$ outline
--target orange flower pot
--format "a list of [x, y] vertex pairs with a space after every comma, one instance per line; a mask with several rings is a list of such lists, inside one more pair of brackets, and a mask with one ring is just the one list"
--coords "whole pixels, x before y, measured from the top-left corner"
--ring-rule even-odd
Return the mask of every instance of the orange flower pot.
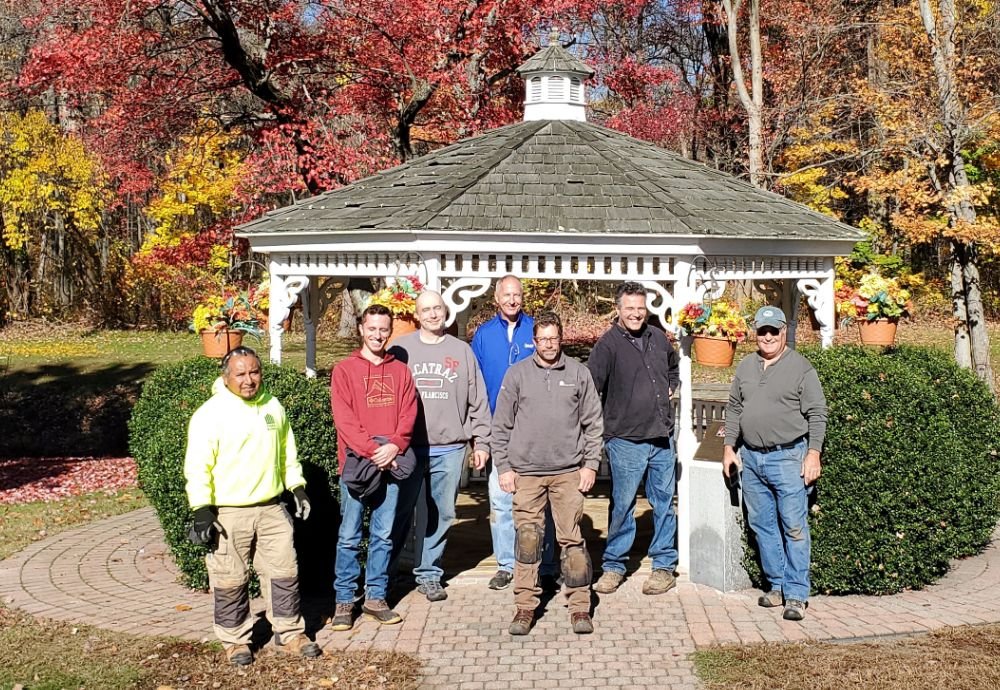
[[413, 332], [417, 330], [418, 325], [414, 317], [405, 315], [393, 316], [392, 324], [393, 328], [392, 334], [389, 340], [389, 344], [393, 343], [396, 339], [402, 336]]
[[693, 335], [693, 343], [694, 359], [703, 366], [725, 368], [732, 366], [736, 349], [736, 343], [728, 339], [699, 335]]
[[866, 345], [881, 346], [890, 346], [894, 344], [898, 323], [898, 319], [881, 318], [870, 321], [866, 320], [859, 321], [859, 331], [862, 344]]
[[244, 335], [243, 331], [235, 330], [203, 330], [200, 333], [204, 355], [211, 358], [222, 358], [230, 351], [241, 345]]

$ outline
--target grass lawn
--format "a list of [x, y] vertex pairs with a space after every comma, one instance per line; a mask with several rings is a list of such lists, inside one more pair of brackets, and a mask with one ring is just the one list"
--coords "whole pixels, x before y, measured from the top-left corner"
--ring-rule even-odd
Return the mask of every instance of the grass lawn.
[[145, 495], [137, 488], [117, 491], [99, 491], [54, 501], [37, 501], [19, 504], [0, 504], [0, 560], [5, 559], [33, 542], [70, 528], [96, 520], [125, 513], [148, 505]]
[[910, 690], [951, 688], [991, 690], [1000, 686], [1000, 625], [956, 627], [918, 637], [879, 642], [859, 643], [815, 643], [726, 646], [699, 651], [693, 656], [698, 674], [708, 690], [780, 690], [785, 689], [838, 690], [849, 688], [889, 690]]
[[39, 620], [0, 606], [0, 688], [30, 688], [34, 690], [58, 690], [66, 688], [93, 688], [103, 690], [187, 688], [246, 689], [296, 689], [334, 687], [357, 688], [414, 688], [418, 686], [419, 661], [407, 655], [385, 652], [332, 653], [313, 660], [293, 658], [269, 649], [258, 654], [253, 665], [245, 669], [232, 668], [225, 660], [220, 645], [159, 637], [137, 637], [77, 624]]

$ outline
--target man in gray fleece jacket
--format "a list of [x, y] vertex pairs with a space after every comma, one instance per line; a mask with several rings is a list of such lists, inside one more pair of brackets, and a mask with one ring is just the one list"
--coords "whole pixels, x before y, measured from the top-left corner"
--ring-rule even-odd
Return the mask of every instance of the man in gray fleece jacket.
[[803, 619], [810, 589], [809, 573], [811, 545], [808, 521], [808, 487], [818, 479], [821, 471], [820, 457], [826, 429], [827, 406], [817, 373], [811, 364], [799, 353], [787, 347], [787, 327], [784, 313], [776, 307], [766, 306], [757, 311], [754, 322], [758, 351], [747, 356], [737, 368], [726, 411], [723, 471], [727, 478], [737, 473], [742, 458], [742, 486], [749, 524], [757, 539], [764, 573], [771, 590], [758, 599], [761, 607], [784, 606], [783, 619], [798, 621]]
[[562, 556], [563, 593], [567, 600], [573, 632], [580, 634], [593, 633], [590, 609], [591, 562], [580, 529], [584, 506], [584, 493], [592, 489], [601, 457], [603, 418], [599, 396], [588, 368], [561, 353], [562, 326], [557, 314], [541, 314], [534, 323], [535, 355], [512, 366], [505, 375], [494, 412], [492, 432], [492, 452], [502, 490], [512, 494], [515, 537], [514, 597], [517, 610], [508, 632], [515, 636], [529, 633], [542, 591], [538, 581], [539, 563], [542, 557], [546, 504], [550, 507]]

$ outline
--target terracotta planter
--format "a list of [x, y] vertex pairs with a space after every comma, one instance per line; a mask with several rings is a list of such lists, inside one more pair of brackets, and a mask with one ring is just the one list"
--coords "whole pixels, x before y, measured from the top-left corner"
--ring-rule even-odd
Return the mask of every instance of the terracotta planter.
[[241, 345], [244, 335], [243, 331], [235, 330], [204, 330], [200, 332], [204, 355], [211, 358], [222, 358], [230, 351]]
[[862, 344], [877, 346], [890, 346], [894, 344], [898, 323], [898, 319], [881, 318], [870, 321], [864, 320], [859, 321], [859, 331]]
[[389, 344], [393, 343], [396, 339], [402, 336], [413, 332], [417, 330], [418, 325], [414, 317], [410, 316], [394, 316], [392, 321], [393, 327], [392, 335], [389, 340]]
[[693, 335], [693, 343], [694, 359], [703, 366], [723, 368], [732, 366], [736, 349], [736, 343], [727, 339], [698, 335]]

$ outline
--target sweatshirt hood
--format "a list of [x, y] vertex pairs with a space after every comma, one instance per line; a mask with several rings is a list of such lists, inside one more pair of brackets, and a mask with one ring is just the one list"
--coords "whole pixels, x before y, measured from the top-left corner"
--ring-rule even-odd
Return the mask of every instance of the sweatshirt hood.
[[362, 360], [372, 366], [380, 366], [395, 360], [395, 356], [388, 352], [383, 357], [382, 364], [376, 365], [363, 356], [361, 347], [350, 354], [350, 358], [357, 358]]

